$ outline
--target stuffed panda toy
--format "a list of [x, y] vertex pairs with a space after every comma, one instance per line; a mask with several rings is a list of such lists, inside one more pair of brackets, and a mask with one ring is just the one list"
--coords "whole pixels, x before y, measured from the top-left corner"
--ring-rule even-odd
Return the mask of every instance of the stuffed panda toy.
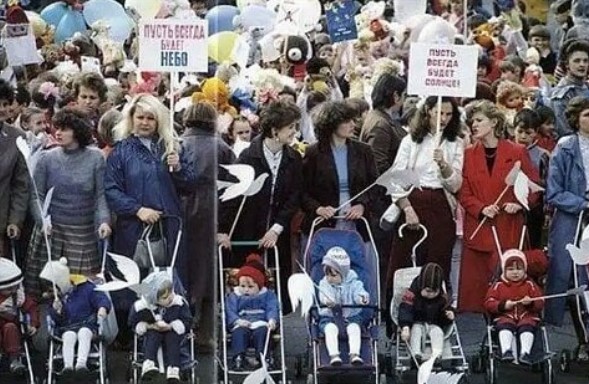
[[283, 54], [287, 62], [293, 65], [297, 65], [304, 64], [308, 59], [310, 51], [310, 44], [308, 40], [304, 37], [295, 35], [286, 35], [282, 43], [282, 49], [280, 50]]

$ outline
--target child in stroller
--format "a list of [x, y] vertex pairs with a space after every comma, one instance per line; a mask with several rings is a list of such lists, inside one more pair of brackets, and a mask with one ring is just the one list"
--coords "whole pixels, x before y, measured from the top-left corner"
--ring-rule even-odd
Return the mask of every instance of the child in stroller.
[[527, 276], [527, 262], [524, 252], [512, 248], [501, 255], [502, 274], [500, 280], [490, 287], [485, 298], [485, 309], [492, 316], [498, 335], [502, 361], [514, 361], [512, 346], [514, 333], [518, 332], [520, 344], [520, 356], [519, 361], [526, 364], [532, 364], [530, 355], [540, 319], [540, 314], [544, 306], [544, 300], [531, 300], [532, 298], [543, 296], [540, 288], [532, 279]]
[[191, 313], [187, 302], [181, 295], [174, 293], [172, 277], [170, 271], [159, 271], [152, 273], [146, 277], [142, 284], [145, 288], [146, 292], [142, 297], [134, 303], [129, 319], [130, 326], [140, 336], [144, 337], [144, 358], [141, 374], [142, 382], [153, 380], [160, 371], [156, 365], [158, 351], [161, 346], [165, 348], [166, 378], [168, 383], [180, 383], [180, 352], [183, 339], [190, 327], [192, 320]]
[[[363, 284], [354, 270], [350, 269], [350, 258], [343, 248], [336, 246], [329, 249], [323, 258], [322, 264], [325, 275], [319, 283], [319, 302], [328, 307], [319, 309], [319, 327], [325, 335], [326, 345], [332, 366], [338, 366], [342, 365], [338, 344], [339, 329], [334, 319], [333, 308], [337, 305], [347, 306], [352, 305], [369, 305], [370, 297]], [[351, 365], [360, 365], [364, 363], [360, 353], [361, 341], [361, 331], [362, 317], [360, 316], [361, 308], [342, 308], [342, 316], [346, 325], [346, 331], [348, 336], [350, 361]]]
[[[279, 314], [279, 305], [277, 296], [273, 291], [266, 288], [267, 283], [265, 268], [260, 256], [256, 254], [250, 254], [246, 259], [245, 263], [239, 270], [237, 274], [238, 283], [233, 292], [226, 297], [226, 320], [227, 328], [231, 330], [231, 348], [233, 356], [233, 369], [237, 371], [252, 368], [258, 368], [260, 364], [257, 359], [264, 351], [266, 343], [267, 329], [275, 330], [278, 324]], [[250, 345], [254, 348], [256, 357], [252, 367], [246, 367], [245, 352]]]
[[423, 346], [428, 336], [431, 344], [432, 356], [437, 356], [438, 361], [441, 357], [444, 347], [445, 329], [452, 325], [455, 317], [454, 310], [450, 307], [448, 297], [443, 291], [443, 279], [444, 273], [441, 267], [435, 263], [428, 263], [421, 270], [419, 275], [412, 282], [410, 287], [406, 290], [399, 308], [398, 322], [401, 329], [401, 339], [405, 342], [410, 341], [411, 351], [417, 361], [421, 363], [423, 356]]
[[59, 297], [55, 297], [52, 306], [48, 309], [49, 318], [55, 326], [55, 333], [51, 336], [61, 338], [62, 342], [63, 364], [62, 376], [66, 377], [74, 375], [74, 368], [75, 346], [78, 345], [75, 369], [76, 376], [84, 375], [88, 373], [87, 361], [91, 348], [92, 339], [97, 335], [99, 326], [98, 322], [99, 318], [105, 319], [111, 308], [111, 303], [107, 295], [96, 290], [96, 285], [81, 275], [71, 275], [65, 257], [57, 261], [47, 262], [39, 277], [54, 282]]
[[35, 334], [40, 325], [38, 309], [35, 301], [26, 296], [22, 284], [23, 277], [20, 268], [13, 262], [5, 258], [0, 258], [0, 353], [5, 353], [9, 360], [9, 368], [11, 373], [17, 375], [22, 375], [26, 372], [26, 367], [21, 360], [22, 349], [21, 344], [21, 332], [19, 328], [19, 311], [25, 312], [30, 318], [30, 324], [28, 324], [26, 329], [31, 336]]

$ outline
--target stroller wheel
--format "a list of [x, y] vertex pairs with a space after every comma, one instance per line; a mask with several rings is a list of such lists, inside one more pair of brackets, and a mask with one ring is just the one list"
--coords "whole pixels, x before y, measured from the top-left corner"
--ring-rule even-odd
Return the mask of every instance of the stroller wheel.
[[570, 364], [572, 360], [572, 353], [571, 351], [567, 349], [563, 349], [560, 354], [559, 357], [559, 368], [561, 372], [569, 372], [570, 370]]
[[551, 360], [546, 360], [546, 361], [542, 363], [542, 383], [545, 384], [554, 384], [555, 382], [554, 378], [555, 376]]

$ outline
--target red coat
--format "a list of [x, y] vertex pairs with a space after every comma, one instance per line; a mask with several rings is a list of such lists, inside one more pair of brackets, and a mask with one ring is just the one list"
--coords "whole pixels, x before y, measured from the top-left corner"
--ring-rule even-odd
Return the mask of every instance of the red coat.
[[527, 325], [536, 326], [540, 320], [539, 316], [544, 306], [544, 300], [537, 300], [526, 306], [522, 304], [518, 304], [512, 309], [508, 311], [503, 308], [507, 300], [517, 301], [527, 296], [531, 298], [535, 297], [539, 297], [543, 295], [540, 287], [530, 279], [527, 278], [519, 282], [512, 282], [501, 279], [500, 281], [492, 285], [487, 292], [485, 299], [485, 309], [488, 314], [492, 316], [497, 324], [511, 324], [517, 326]]
[[[521, 161], [521, 170], [534, 182], [539, 183], [539, 175], [532, 163], [525, 147], [506, 140], [499, 140], [492, 174], [489, 174], [486, 162], [484, 147], [480, 142], [465, 150], [462, 187], [459, 193], [460, 204], [465, 208], [464, 225], [464, 236], [465, 246], [481, 252], [496, 252], [491, 229], [491, 223], [495, 224], [502, 249], [517, 248], [519, 241], [524, 220], [523, 211], [513, 215], [501, 211], [493, 220], [487, 220], [479, 232], [473, 239], [469, 240], [479, 223], [483, 208], [494, 203], [506, 186], [505, 179], [517, 161]], [[507, 202], [518, 203], [511, 187], [498, 204], [500, 208]], [[529, 207], [535, 205], [538, 201], [538, 194], [529, 194]]]

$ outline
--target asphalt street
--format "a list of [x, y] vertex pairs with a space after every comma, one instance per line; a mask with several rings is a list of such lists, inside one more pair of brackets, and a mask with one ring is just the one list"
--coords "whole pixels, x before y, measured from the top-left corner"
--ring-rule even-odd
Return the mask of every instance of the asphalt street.
[[[572, 364], [570, 373], [563, 373], [558, 370], [558, 354], [563, 348], [573, 349], [576, 344], [572, 325], [568, 322], [561, 328], [547, 327], [550, 346], [557, 355], [554, 360], [556, 373], [555, 382], [559, 384], [587, 384], [589, 380], [589, 363], [580, 363]], [[297, 357], [306, 351], [307, 333], [304, 323], [300, 316], [291, 314], [285, 317], [284, 323], [285, 329], [285, 344], [287, 372], [287, 380], [293, 383], [306, 383], [308, 368], [304, 366], [302, 377], [295, 377], [295, 364]], [[483, 318], [477, 315], [463, 314], [458, 316], [458, 327], [464, 349], [467, 356], [475, 354], [479, 347], [485, 332], [485, 324]], [[542, 383], [541, 374], [530, 369], [508, 364], [500, 367], [498, 384], [518, 383]], [[129, 364], [129, 353], [110, 349], [108, 353], [108, 370], [111, 384], [126, 384]], [[199, 356], [199, 364], [197, 370], [199, 383], [204, 384], [214, 383], [215, 360], [212, 354]], [[45, 375], [46, 352], [42, 333], [36, 340], [35, 345], [37, 350], [33, 352], [35, 359], [35, 371], [42, 380]], [[484, 374], [471, 374], [468, 381], [473, 384], [485, 383]], [[416, 383], [415, 372], [403, 375], [403, 383]], [[7, 376], [0, 376], [0, 384], [6, 384], [23, 382]], [[379, 348], [382, 354], [386, 348], [385, 343], [381, 343]], [[76, 383], [95, 383], [89, 380], [80, 380]], [[240, 383], [240, 379], [232, 379], [232, 383]], [[386, 383], [395, 382], [391, 376]], [[371, 382], [366, 379], [358, 382]], [[338, 380], [338, 384], [343, 383], [342, 379]], [[166, 383], [162, 376], [161, 383]]]

